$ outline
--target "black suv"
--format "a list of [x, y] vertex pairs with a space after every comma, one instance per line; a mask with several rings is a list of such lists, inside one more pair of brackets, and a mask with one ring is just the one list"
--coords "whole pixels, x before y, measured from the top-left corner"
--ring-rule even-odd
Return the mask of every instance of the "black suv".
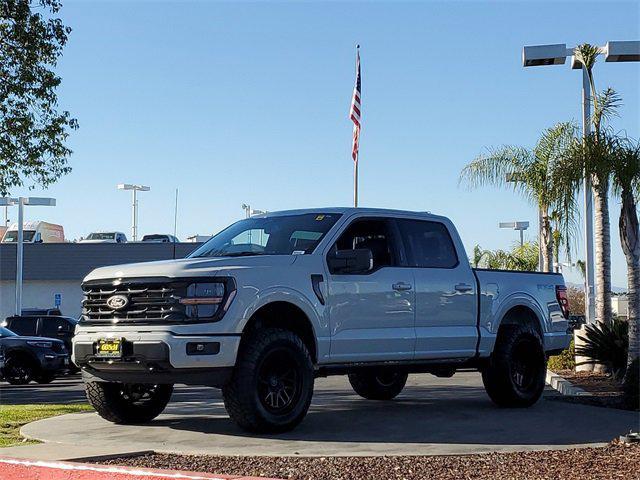
[[78, 320], [71, 317], [56, 315], [24, 315], [7, 317], [1, 325], [20, 335], [40, 337], [55, 338], [63, 341], [68, 351], [72, 349], [71, 343]]
[[22, 385], [34, 380], [40, 383], [49, 383], [59, 374], [69, 368], [70, 360], [69, 352], [65, 346], [63, 341], [51, 338], [20, 336], [6, 328], [0, 326], [0, 348], [4, 355], [4, 366], [0, 372], [0, 376], [13, 385]]

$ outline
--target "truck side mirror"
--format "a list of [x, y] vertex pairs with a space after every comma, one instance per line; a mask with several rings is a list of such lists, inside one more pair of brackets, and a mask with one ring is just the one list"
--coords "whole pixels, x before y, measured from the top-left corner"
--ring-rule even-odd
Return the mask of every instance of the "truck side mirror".
[[371, 250], [367, 249], [354, 249], [350, 250], [338, 250], [329, 254], [327, 261], [331, 274], [361, 274], [366, 273], [373, 269], [373, 256]]

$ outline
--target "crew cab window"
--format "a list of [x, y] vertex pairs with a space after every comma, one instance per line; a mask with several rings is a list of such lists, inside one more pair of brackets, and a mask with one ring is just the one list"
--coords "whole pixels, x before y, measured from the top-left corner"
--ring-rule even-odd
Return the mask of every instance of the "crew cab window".
[[12, 331], [19, 335], [27, 336], [31, 336], [36, 335], [36, 331], [37, 317], [27, 317], [19, 318], [19, 317], [11, 320], [8, 326]]
[[454, 268], [458, 263], [458, 259], [454, 244], [445, 225], [438, 222], [415, 220], [399, 219], [398, 223], [403, 241], [408, 251], [408, 260], [409, 266], [427, 268]]
[[394, 266], [398, 264], [396, 251], [393, 240], [388, 221], [376, 219], [369, 220], [357, 220], [353, 223], [345, 230], [332, 247], [333, 251], [339, 250], [368, 249], [371, 251], [373, 258], [373, 270], [388, 266]]

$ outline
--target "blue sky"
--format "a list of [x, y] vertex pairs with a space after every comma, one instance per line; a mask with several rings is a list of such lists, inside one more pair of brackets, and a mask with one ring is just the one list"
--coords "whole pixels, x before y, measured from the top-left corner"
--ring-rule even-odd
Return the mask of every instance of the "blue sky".
[[[467, 247], [506, 248], [517, 238], [516, 232], [496, 228], [499, 221], [536, 220], [535, 208], [512, 193], [486, 189], [469, 192], [456, 186], [460, 169], [485, 148], [505, 144], [532, 146], [542, 129], [560, 121], [580, 119], [580, 73], [565, 66], [522, 69], [522, 45], [553, 43], [577, 44], [639, 39], [640, 12], [638, 2], [466, 2], [284, 3], [150, 2], [95, 2], [66, 0], [60, 16], [74, 29], [58, 69], [64, 80], [59, 91], [61, 105], [79, 119], [80, 129], [70, 137], [72, 173], [45, 192], [37, 189], [28, 194], [54, 196], [59, 200], [56, 209], [29, 209], [27, 217], [63, 223], [70, 239], [104, 228], [130, 232], [129, 194], [115, 190], [117, 182], [145, 183], [153, 189], [140, 197], [140, 233], [172, 232], [174, 189], [180, 190], [178, 236], [215, 232], [243, 215], [242, 202], [267, 210], [351, 204], [352, 198], [351, 124], [347, 116], [354, 79], [354, 45], [361, 43], [363, 122], [360, 157], [360, 205], [430, 211], [449, 216], [456, 222]], [[613, 86], [623, 97], [624, 105], [613, 126], [638, 138], [640, 122], [639, 64], [605, 64], [602, 60], [594, 69], [598, 88]], [[613, 285], [626, 286], [625, 267], [617, 234], [618, 202], [612, 201]]]

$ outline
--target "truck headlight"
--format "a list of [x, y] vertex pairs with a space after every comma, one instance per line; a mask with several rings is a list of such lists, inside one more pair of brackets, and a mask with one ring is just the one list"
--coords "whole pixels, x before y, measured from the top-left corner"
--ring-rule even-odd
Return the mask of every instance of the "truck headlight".
[[188, 318], [193, 319], [210, 319], [219, 318], [227, 309], [231, 302], [235, 293], [232, 282], [205, 282], [201, 283], [192, 283], [187, 288], [186, 297], [180, 298], [179, 303], [185, 306], [185, 313]]

